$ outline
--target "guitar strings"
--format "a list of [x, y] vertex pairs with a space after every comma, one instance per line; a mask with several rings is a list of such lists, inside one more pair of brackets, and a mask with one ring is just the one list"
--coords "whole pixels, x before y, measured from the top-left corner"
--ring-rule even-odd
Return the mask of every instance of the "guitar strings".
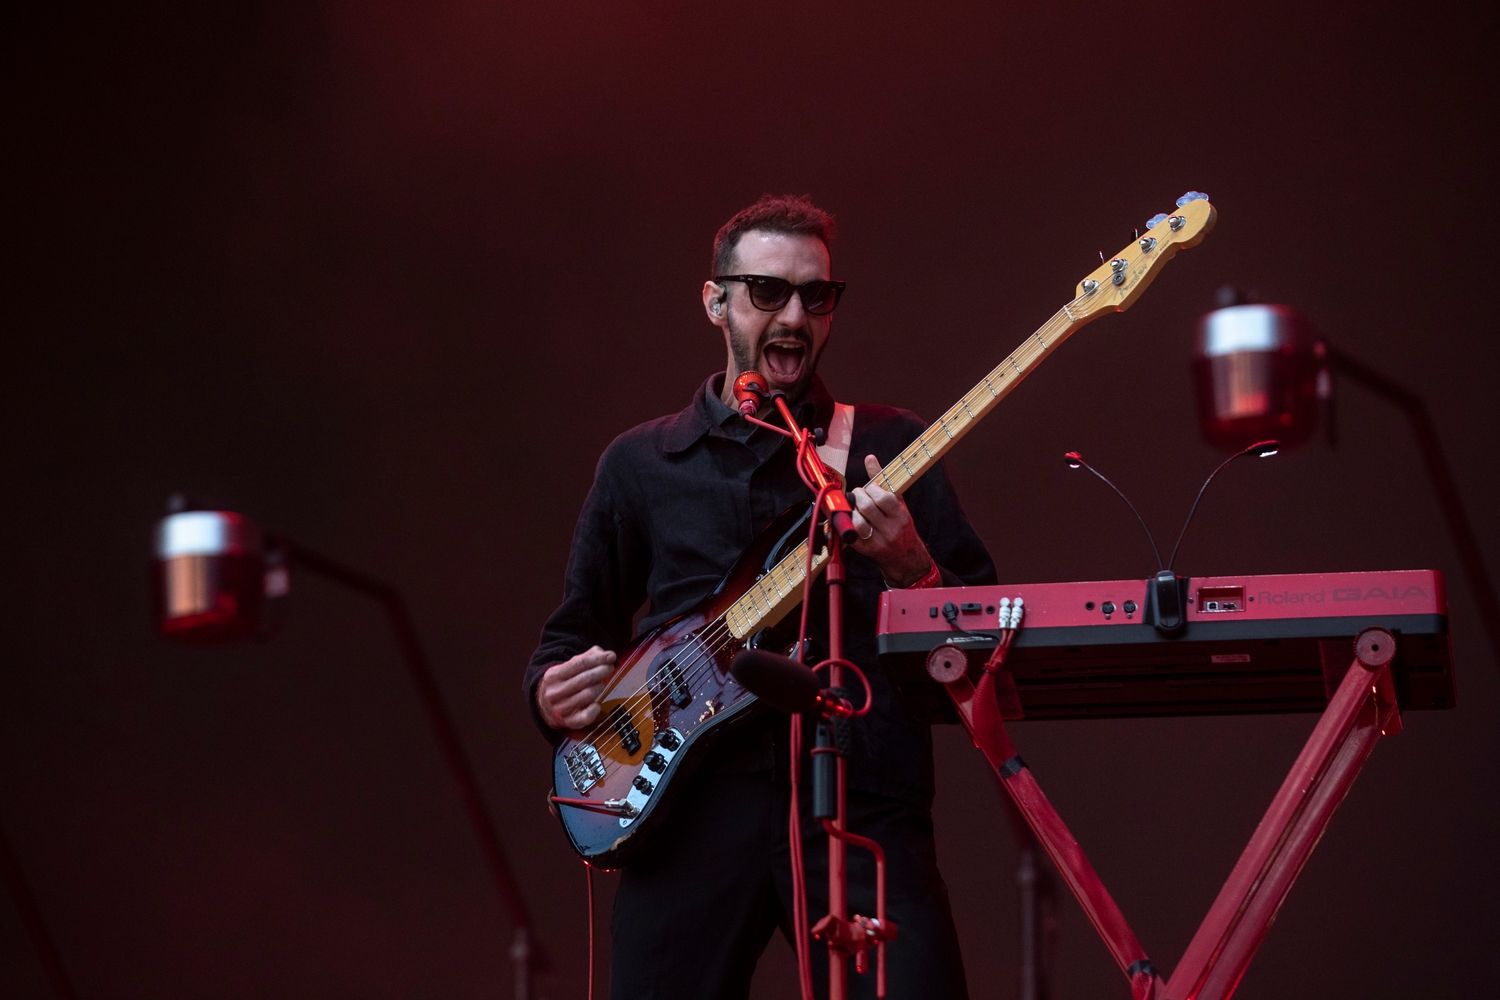
[[[706, 672], [698, 668], [706, 656], [711, 656], [725, 649], [725, 644], [713, 645], [720, 642], [730, 630], [726, 614], [715, 620], [704, 632], [688, 635], [683, 641], [683, 645], [696, 641], [702, 649], [686, 651], [694, 654], [692, 661], [674, 663], [682, 676], [682, 684], [688, 685], [706, 676]], [[646, 693], [665, 694], [667, 689], [659, 687], [652, 691], [652, 684], [663, 676], [664, 671], [650, 678], [634, 692], [619, 701], [619, 705], [625, 705]], [[608, 716], [596, 724], [589, 732], [587, 742], [592, 743], [615, 725]], [[666, 663], [672, 663], [677, 660], [675, 654]], [[607, 744], [600, 744], [614, 750], [618, 745], [611, 746]], [[607, 714], [611, 717], [615, 714], [616, 709]], [[667, 679], [667, 686], [675, 686]], [[779, 562], [771, 573], [781, 566]]]
[[[633, 725], [634, 712], [625, 712], [633, 702], [646, 694], [654, 715], [657, 696], [670, 697], [669, 688], [678, 686], [663, 677], [664, 670], [646, 681], [639, 689], [623, 699], [591, 730], [587, 741], [601, 757], [606, 778], [614, 768], [626, 765], [602, 759], [624, 745], [624, 737], [619, 731], [623, 724]], [[676, 661], [676, 655], [666, 662], [675, 662], [682, 677], [681, 685], [689, 689], [704, 679], [715, 669], [719, 654], [728, 648], [731, 631], [725, 618], [721, 617], [703, 632], [688, 635], [682, 644], [696, 643], [700, 648], [684, 650], [693, 657], [688, 661]], [[597, 740], [600, 734], [607, 734], [607, 740]]]
[[[679, 686], [664, 678], [664, 670], [642, 683], [636, 691], [619, 701], [589, 732], [584, 742], [593, 746], [600, 757], [604, 773], [599, 780], [606, 780], [610, 772], [626, 764], [608, 760], [606, 756], [624, 746], [623, 724], [633, 727], [634, 712], [625, 710], [644, 694], [654, 715], [658, 696], [669, 696], [668, 688]], [[1015, 374], [1024, 376], [1037, 358], [1027, 357], [1025, 371], [1006, 370], [1007, 364], [1015, 365], [1021, 361], [1020, 354], [1030, 354], [1033, 341], [1038, 346], [1037, 354], [1043, 354], [1056, 344], [1042, 339], [1042, 334], [1055, 325], [1065, 330], [1068, 322], [1057, 323], [1060, 315], [1072, 319], [1068, 306], [1077, 305], [1088, 293], [1076, 297], [1033, 332], [979, 383], [951, 407], [912, 444], [920, 444], [932, 429], [945, 427], [951, 419], [962, 415], [971, 420], [976, 419], [965, 401], [982, 384], [993, 392], [991, 381], [998, 374], [1003, 379]], [[719, 654], [729, 647], [728, 611], [703, 632], [689, 635], [683, 643], [696, 642], [700, 648], [690, 662], [677, 664], [681, 678], [680, 685], [690, 689], [716, 669]], [[800, 561], [799, 572], [805, 572], [804, 541], [752, 585], [752, 589], [773, 576], [789, 561]], [[886, 466], [891, 468], [899, 461], [906, 478], [898, 493], [915, 480], [904, 458], [909, 446]], [[889, 479], [884, 468], [874, 480], [889, 489]], [[730, 608], [752, 592], [747, 590]], [[599, 740], [601, 734], [607, 735], [609, 739]]]

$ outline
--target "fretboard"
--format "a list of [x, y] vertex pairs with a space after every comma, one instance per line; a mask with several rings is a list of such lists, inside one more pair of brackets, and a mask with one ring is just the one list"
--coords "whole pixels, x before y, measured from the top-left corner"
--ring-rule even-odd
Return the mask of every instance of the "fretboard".
[[[1096, 315], [1076, 316], [1070, 308], [1075, 302], [1063, 307], [896, 457], [888, 462], [872, 481], [900, 495], [928, 470], [1062, 342]], [[730, 606], [724, 618], [731, 633], [744, 640], [760, 629], [774, 625], [802, 599], [808, 555], [806, 540], [780, 561]], [[813, 574], [820, 572], [827, 559], [826, 547], [814, 555]], [[851, 454], [850, 461], [860, 458]]]

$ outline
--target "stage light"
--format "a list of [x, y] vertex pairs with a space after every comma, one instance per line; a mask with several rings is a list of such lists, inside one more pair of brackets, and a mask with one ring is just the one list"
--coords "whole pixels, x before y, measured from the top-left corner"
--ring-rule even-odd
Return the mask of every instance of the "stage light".
[[1254, 442], [1276, 437], [1285, 447], [1294, 447], [1310, 438], [1319, 424], [1319, 399], [1327, 396], [1324, 351], [1301, 314], [1285, 305], [1236, 304], [1207, 313], [1198, 325], [1193, 362], [1201, 429], [1209, 443], [1227, 450], [1239, 450]]
[[1500, 610], [1483, 559], [1424, 399], [1315, 335], [1305, 317], [1291, 306], [1249, 303], [1232, 285], [1218, 292], [1219, 308], [1205, 315], [1198, 324], [1192, 361], [1201, 433], [1210, 444], [1242, 454], [1261, 446], [1258, 439], [1277, 438], [1281, 447], [1294, 447], [1309, 440], [1321, 425], [1330, 444], [1335, 444], [1333, 375], [1347, 377], [1402, 410], [1408, 418], [1443, 517], [1474, 595], [1496, 662], [1500, 666]]
[[515, 968], [514, 993], [516, 1000], [534, 998], [534, 978], [550, 969], [499, 836], [400, 592], [394, 587], [281, 536], [268, 533], [246, 515], [197, 503], [176, 493], [168, 500], [166, 516], [157, 524], [152, 576], [158, 632], [169, 639], [199, 642], [224, 642], [268, 637], [276, 618], [275, 605], [289, 592], [289, 569], [294, 566], [376, 599], [382, 604], [445, 761], [458, 787], [472, 829], [514, 928], [509, 954]]
[[234, 641], [260, 634], [266, 593], [266, 555], [262, 531], [252, 520], [232, 511], [191, 509], [179, 495], [169, 502], [169, 514], [157, 524], [153, 578], [158, 630], [168, 638], [198, 641]]

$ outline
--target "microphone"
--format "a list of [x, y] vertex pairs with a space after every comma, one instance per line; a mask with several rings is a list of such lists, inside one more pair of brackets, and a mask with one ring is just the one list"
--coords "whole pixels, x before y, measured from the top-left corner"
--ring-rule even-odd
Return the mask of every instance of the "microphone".
[[754, 649], [746, 649], [735, 656], [731, 662], [731, 673], [747, 690], [777, 709], [790, 714], [820, 713], [827, 716], [852, 714], [850, 704], [824, 687], [815, 672], [803, 664], [781, 655]]
[[759, 410], [762, 400], [769, 392], [768, 381], [757, 371], [751, 370], [743, 373], [736, 378], [733, 389], [740, 414], [745, 417], [752, 417]]

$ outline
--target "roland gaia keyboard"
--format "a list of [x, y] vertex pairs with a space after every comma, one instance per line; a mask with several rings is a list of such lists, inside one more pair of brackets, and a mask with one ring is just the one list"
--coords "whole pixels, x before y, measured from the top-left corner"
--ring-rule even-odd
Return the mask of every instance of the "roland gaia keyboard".
[[1398, 637], [1399, 650], [1392, 671], [1401, 710], [1451, 708], [1455, 700], [1444, 579], [1436, 570], [1182, 578], [1163, 592], [1154, 579], [1032, 584], [889, 591], [883, 596], [878, 628], [881, 665], [898, 685], [908, 710], [925, 718], [956, 720], [947, 698], [926, 673], [927, 654], [944, 643], [963, 651], [975, 676], [996, 642], [999, 604], [1021, 598], [1024, 616], [1006, 661], [1020, 703], [1009, 705], [1009, 717], [1066, 718], [1321, 711], [1349, 666], [1354, 636], [1369, 625], [1387, 628]]

